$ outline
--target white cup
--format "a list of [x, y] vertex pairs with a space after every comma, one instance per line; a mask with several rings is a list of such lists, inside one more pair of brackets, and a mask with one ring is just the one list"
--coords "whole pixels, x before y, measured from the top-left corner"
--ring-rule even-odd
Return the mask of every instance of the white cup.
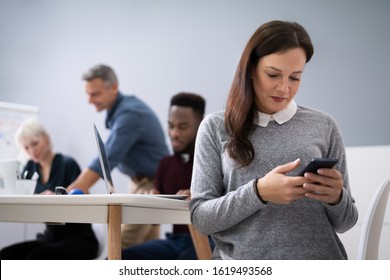
[[18, 180], [20, 179], [16, 180], [16, 188], [17, 194], [24, 195], [33, 195], [35, 190], [36, 184], [36, 180]]

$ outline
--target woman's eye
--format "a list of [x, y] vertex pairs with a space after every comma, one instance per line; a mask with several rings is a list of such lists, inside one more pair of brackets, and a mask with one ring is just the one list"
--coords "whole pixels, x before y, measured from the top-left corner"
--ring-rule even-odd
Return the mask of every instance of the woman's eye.
[[276, 78], [278, 75], [279, 74], [266, 74], [271, 78]]
[[31, 143], [30, 144], [31, 147], [35, 147], [39, 145], [39, 141], [35, 141]]
[[300, 81], [300, 78], [296, 77], [290, 77], [291, 80], [296, 81]]

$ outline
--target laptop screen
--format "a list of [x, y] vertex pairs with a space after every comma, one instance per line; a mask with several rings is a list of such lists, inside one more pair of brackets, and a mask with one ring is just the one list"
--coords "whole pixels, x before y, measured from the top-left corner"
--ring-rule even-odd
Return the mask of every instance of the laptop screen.
[[105, 150], [104, 144], [98, 131], [96, 127], [96, 125], [94, 125], [94, 131], [97, 144], [100, 163], [101, 168], [102, 170], [103, 178], [105, 182], [106, 187], [109, 194], [115, 193], [115, 189], [114, 188], [112, 179], [108, 160]]
[[16, 194], [16, 184], [18, 172], [18, 163], [16, 159], [0, 159], [0, 195], [5, 194], [5, 195]]

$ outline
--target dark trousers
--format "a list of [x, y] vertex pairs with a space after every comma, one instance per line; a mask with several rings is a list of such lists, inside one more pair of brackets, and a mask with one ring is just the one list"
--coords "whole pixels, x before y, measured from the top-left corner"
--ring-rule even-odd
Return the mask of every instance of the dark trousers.
[[98, 243], [86, 239], [84, 238], [71, 237], [53, 242], [48, 242], [39, 240], [35, 240], [19, 243], [3, 248], [0, 252], [0, 260], [26, 260], [30, 259], [39, 260], [78, 260], [93, 259], [97, 256]]
[[[152, 240], [139, 245], [138, 245], [122, 250], [122, 259], [127, 260], [196, 260], [197, 258], [190, 234], [188, 233], [176, 234], [172, 234], [168, 233], [165, 239]], [[213, 243], [210, 238], [211, 245]]]

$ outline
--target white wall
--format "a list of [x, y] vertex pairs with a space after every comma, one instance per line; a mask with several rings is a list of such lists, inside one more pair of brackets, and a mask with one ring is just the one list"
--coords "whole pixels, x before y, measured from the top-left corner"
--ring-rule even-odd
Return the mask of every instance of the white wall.
[[390, 16], [390, 2], [383, 0], [332, 0], [328, 1], [308, 0], [275, 0], [271, 1], [251, 0], [171, 0], [161, 1], [143, 0], [83, 0], [40, 0], [28, 1], [0, 0], [0, 101], [33, 105], [40, 107], [40, 118], [53, 134], [55, 149], [74, 155], [84, 167], [96, 153], [93, 141], [92, 123], [103, 129], [104, 114], [98, 114], [87, 103], [80, 76], [85, 70], [96, 63], [106, 63], [116, 68], [120, 81], [120, 87], [125, 93], [137, 95], [148, 103], [157, 113], [165, 129], [168, 103], [171, 96], [181, 90], [198, 92], [207, 98], [207, 113], [222, 109], [242, 50], [250, 36], [260, 24], [271, 19], [295, 20], [305, 26], [312, 38], [315, 48], [313, 60], [307, 65], [297, 100], [300, 104], [325, 110], [335, 116], [339, 122], [348, 146], [377, 145], [390, 144], [390, 130], [386, 129], [390, 115], [387, 77], [390, 58], [387, 54], [390, 47]]
[[[207, 100], [207, 113], [223, 109], [227, 93], [241, 53], [250, 36], [260, 24], [271, 19], [278, 19], [298, 21], [309, 31], [315, 47], [315, 55], [306, 68], [297, 100], [299, 104], [316, 108], [329, 112], [338, 120], [348, 146], [390, 145], [388, 77], [390, 38], [390, 0], [331, 0], [327, 1], [313, 0], [236, 0], [168, 0], [162, 1], [154, 0], [36, 0], [32, 1], [12, 0], [0, 0], [0, 101], [38, 106], [40, 110], [40, 119], [51, 133], [56, 150], [74, 156], [84, 168], [96, 154], [92, 126], [95, 122], [105, 138], [104, 123], [104, 114], [98, 114], [87, 103], [80, 76], [85, 70], [96, 63], [107, 63], [116, 69], [122, 91], [128, 94], [135, 94], [147, 102], [156, 112], [165, 128], [169, 98], [179, 91], [193, 91], [204, 95]], [[113, 179], [120, 191], [126, 191], [126, 180], [115, 170]], [[100, 183], [93, 192], [103, 192], [105, 187]], [[369, 197], [362, 197], [358, 203], [363, 199], [367, 203]]]
[[[315, 48], [315, 54], [305, 71], [301, 88], [297, 98], [299, 104], [314, 107], [331, 113], [339, 121], [347, 145], [390, 145], [390, 130], [386, 129], [390, 117], [387, 75], [390, 56], [385, 55], [390, 48], [390, 17], [390, 2], [383, 0], [366, 1], [362, 0], [325, 1], [297, 0], [292, 4], [289, 0], [262, 1], [258, 0], [168, 0], [164, 1], [152, 0], [83, 0], [40, 0], [28, 1], [0, 0], [0, 101], [39, 106], [40, 118], [52, 134], [56, 150], [72, 155], [85, 167], [96, 154], [92, 129], [93, 122], [103, 131], [104, 114], [98, 114], [87, 103], [80, 77], [85, 70], [96, 63], [106, 63], [114, 67], [118, 74], [122, 91], [129, 94], [135, 94], [147, 102], [156, 112], [165, 128], [168, 103], [171, 96], [179, 91], [195, 91], [207, 98], [207, 113], [223, 109], [227, 93], [242, 50], [250, 36], [260, 24], [271, 19], [295, 20], [305, 26], [312, 38]], [[125, 190], [125, 180], [115, 171], [114, 180]], [[96, 187], [95, 192], [105, 191], [103, 187]]]

